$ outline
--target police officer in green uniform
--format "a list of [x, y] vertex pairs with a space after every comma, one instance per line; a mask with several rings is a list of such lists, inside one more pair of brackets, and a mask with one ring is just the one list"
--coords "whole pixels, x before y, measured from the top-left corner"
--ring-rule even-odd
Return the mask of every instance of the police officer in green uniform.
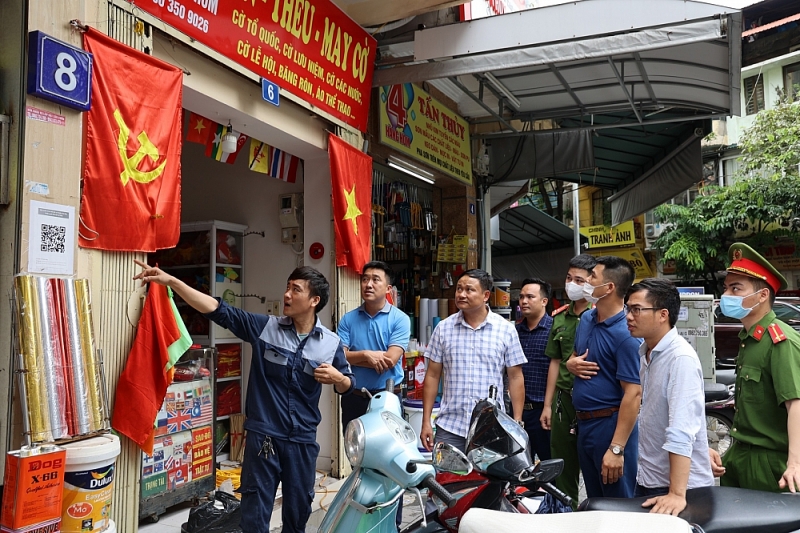
[[[741, 341], [736, 363], [736, 410], [732, 431], [734, 442], [722, 462], [726, 472], [721, 479], [721, 485], [776, 492], [800, 490], [800, 334], [777, 318], [772, 309], [776, 292], [786, 288], [787, 281], [769, 262], [747, 245], [735, 242], [729, 249], [730, 266], [724, 283], [725, 291], [720, 301], [720, 309], [726, 315], [740, 320], [744, 326], [739, 335]], [[717, 462], [719, 458], [712, 455], [712, 462]]]
[[554, 320], [544, 354], [551, 358], [545, 395], [543, 411], [540, 420], [543, 428], [551, 431], [551, 457], [564, 459], [564, 470], [555, 482], [556, 486], [572, 498], [575, 509], [579, 501], [579, 479], [580, 471], [577, 447], [576, 418], [571, 396], [574, 377], [566, 368], [566, 363], [574, 351], [575, 334], [582, 313], [592, 307], [584, 297], [582, 288], [585, 281], [596, 264], [594, 257], [587, 254], [581, 254], [571, 259], [566, 279], [565, 291], [571, 303], [558, 308], [552, 313]]

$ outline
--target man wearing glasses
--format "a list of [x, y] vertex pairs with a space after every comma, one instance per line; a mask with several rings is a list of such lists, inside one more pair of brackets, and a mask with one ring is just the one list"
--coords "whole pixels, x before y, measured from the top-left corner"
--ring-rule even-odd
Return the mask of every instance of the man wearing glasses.
[[651, 497], [643, 503], [643, 507], [651, 507], [651, 512], [677, 516], [686, 506], [686, 489], [714, 485], [709, 455], [705, 416], [705, 404], [702, 367], [696, 352], [686, 340], [679, 335], [675, 326], [680, 309], [680, 294], [669, 280], [650, 278], [633, 285], [627, 294], [627, 326], [631, 336], [645, 340], [639, 349], [640, 359], [640, 380], [642, 388], [642, 404], [639, 420], [639, 461], [635, 497]]

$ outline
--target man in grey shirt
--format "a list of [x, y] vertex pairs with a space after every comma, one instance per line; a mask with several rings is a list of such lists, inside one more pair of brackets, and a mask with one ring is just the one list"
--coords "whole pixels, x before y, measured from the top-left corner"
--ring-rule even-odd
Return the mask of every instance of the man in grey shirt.
[[679, 335], [675, 326], [680, 308], [680, 296], [674, 285], [668, 280], [650, 278], [633, 285], [627, 295], [627, 324], [631, 335], [645, 340], [640, 349], [640, 380], [642, 388], [642, 405], [639, 418], [639, 461], [635, 497], [649, 496], [642, 507], [652, 507], [650, 512], [677, 515], [686, 507], [686, 489], [714, 485], [707, 439], [702, 368], [697, 354], [688, 342]]

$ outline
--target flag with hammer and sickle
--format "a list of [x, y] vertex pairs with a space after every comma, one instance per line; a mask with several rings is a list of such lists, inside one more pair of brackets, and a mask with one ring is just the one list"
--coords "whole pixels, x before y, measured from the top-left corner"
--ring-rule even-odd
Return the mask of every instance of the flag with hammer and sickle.
[[90, 28], [84, 35], [84, 48], [94, 55], [95, 67], [92, 74], [92, 107], [86, 118], [86, 149], [80, 217], [79, 243], [81, 247], [107, 250], [148, 252], [176, 246], [180, 231], [180, 182], [182, 131], [182, 70], [136, 50]]

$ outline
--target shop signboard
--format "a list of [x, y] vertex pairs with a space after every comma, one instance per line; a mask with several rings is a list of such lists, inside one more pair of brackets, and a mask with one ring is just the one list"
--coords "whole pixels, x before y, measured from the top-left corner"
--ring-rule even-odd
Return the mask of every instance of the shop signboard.
[[635, 271], [635, 278], [640, 279], [654, 277], [641, 249], [637, 248], [620, 248], [618, 249], [608, 249], [600, 251], [591, 252], [593, 256], [609, 255], [619, 257], [628, 261], [633, 267]]
[[468, 185], [472, 185], [471, 150], [468, 123], [460, 116], [446, 107], [416, 85], [408, 83], [400, 85], [380, 87], [378, 107], [380, 116], [380, 142]]
[[377, 41], [330, 0], [255, 0], [232, 2], [221, 0], [145, 0], [135, 2], [135, 7], [148, 13], [285, 90], [361, 131], [366, 131]]
[[620, 246], [635, 245], [636, 241], [634, 221], [627, 221], [615, 226], [608, 226], [600, 225], [584, 227], [580, 228], [580, 233], [588, 239], [589, 249]]
[[786, 243], [767, 247], [764, 256], [772, 265], [779, 270], [800, 270], [800, 257], [793, 243]]

